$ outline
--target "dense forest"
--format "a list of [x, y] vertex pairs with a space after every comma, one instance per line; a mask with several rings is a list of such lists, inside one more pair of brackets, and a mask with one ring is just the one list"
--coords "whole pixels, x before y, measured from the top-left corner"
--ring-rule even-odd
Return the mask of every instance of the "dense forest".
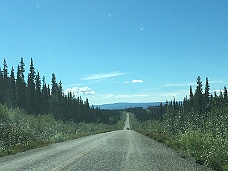
[[75, 95], [70, 92], [67, 95], [63, 93], [62, 83], [61, 81], [57, 82], [55, 73], [52, 74], [51, 86], [45, 82], [45, 77], [42, 77], [42, 82], [39, 72], [35, 70], [35, 69], [32, 57], [31, 60], [27, 80], [25, 76], [25, 64], [22, 57], [19, 64], [17, 68], [16, 74], [13, 66], [10, 73], [5, 58], [3, 64], [3, 69], [0, 73], [0, 104], [6, 104], [10, 108], [17, 108], [24, 109], [29, 114], [37, 115], [52, 114], [55, 119], [66, 121], [72, 121], [76, 123], [82, 122], [89, 123], [98, 123], [115, 124], [120, 118], [120, 114], [118, 111], [110, 110], [102, 110], [99, 108], [91, 107], [87, 98], [84, 102], [81, 97], [75, 97]]
[[39, 147], [53, 143], [60, 142], [88, 135], [120, 129], [122, 129], [124, 124], [125, 118], [120, 111], [112, 110], [102, 110], [98, 107], [94, 108], [89, 103], [87, 98], [84, 102], [81, 97], [77, 97], [70, 92], [64, 95], [61, 81], [57, 83], [55, 74], [52, 74], [51, 86], [45, 82], [44, 76], [42, 80], [38, 71], [36, 73], [32, 58], [29, 70], [27, 80], [25, 80], [25, 65], [22, 57], [19, 66], [18, 64], [16, 75], [13, 66], [9, 75], [9, 73], [7, 64], [4, 58], [3, 68], [0, 73], [0, 156], [3, 156]]
[[196, 88], [194, 92], [190, 85], [189, 96], [184, 97], [183, 101], [176, 101], [175, 98], [171, 101], [167, 101], [164, 103], [160, 103], [160, 106], [150, 106], [145, 110], [141, 107], [126, 109], [130, 112], [134, 113], [135, 117], [139, 122], [138, 130], [143, 133], [169, 145], [185, 150], [194, 157], [198, 163], [205, 164], [217, 170], [228, 170], [228, 98], [226, 85], [219, 93], [215, 92], [211, 93], [208, 78], [206, 78], [204, 89], [200, 75], [196, 80]]

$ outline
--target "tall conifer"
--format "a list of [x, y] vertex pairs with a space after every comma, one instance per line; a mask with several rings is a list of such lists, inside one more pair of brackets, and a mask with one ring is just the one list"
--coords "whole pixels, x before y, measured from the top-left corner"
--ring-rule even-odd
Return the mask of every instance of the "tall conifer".
[[21, 108], [26, 109], [26, 95], [27, 87], [25, 81], [24, 75], [25, 69], [25, 65], [23, 61], [23, 58], [21, 58], [20, 65], [18, 65], [17, 70], [16, 88], [16, 102], [17, 106]]
[[42, 108], [41, 104], [42, 106], [42, 102], [41, 87], [41, 82], [39, 73], [38, 71], [35, 79], [35, 88], [36, 86], [35, 91], [35, 98], [36, 114], [40, 114], [42, 113], [42, 109], [40, 108]]
[[28, 80], [27, 96], [27, 109], [28, 113], [35, 113], [35, 109], [34, 111], [35, 107], [35, 70], [33, 62], [33, 60], [31, 57], [30, 71], [29, 69]]
[[10, 107], [16, 107], [16, 87], [15, 80], [14, 69], [13, 66], [11, 71], [10, 78], [10, 88], [9, 86], [10, 90]]
[[197, 85], [194, 97], [194, 108], [195, 112], [196, 112], [201, 115], [202, 113], [202, 105], [203, 107], [202, 98], [203, 97], [202, 90], [202, 82], [200, 76], [198, 76], [197, 79]]
[[206, 78], [206, 82], [204, 96], [204, 107], [203, 105], [205, 112], [209, 111], [210, 107], [209, 100], [210, 102], [210, 88], [207, 76]]

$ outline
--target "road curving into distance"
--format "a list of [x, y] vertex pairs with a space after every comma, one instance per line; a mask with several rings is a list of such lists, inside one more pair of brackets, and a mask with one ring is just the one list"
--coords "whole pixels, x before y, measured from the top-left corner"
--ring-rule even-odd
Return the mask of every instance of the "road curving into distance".
[[203, 171], [203, 167], [196, 164], [181, 157], [171, 149], [153, 140], [130, 129], [129, 118], [128, 113], [125, 125], [123, 130], [115, 131], [93, 135], [77, 139], [55, 144], [49, 146], [31, 150], [13, 155], [0, 158], [0, 170], [3, 171], [47, 171], [89, 171], [93, 170], [96, 171], [110, 170], [115, 171], [150, 171], [148, 170], [157, 171], [186, 171], [184, 170], [192, 171], [196, 170]]

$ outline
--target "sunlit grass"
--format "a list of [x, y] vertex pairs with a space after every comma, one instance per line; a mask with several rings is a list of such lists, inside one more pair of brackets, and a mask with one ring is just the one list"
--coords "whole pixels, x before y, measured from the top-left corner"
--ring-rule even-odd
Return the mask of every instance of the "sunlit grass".
[[[223, 171], [228, 171], [228, 141], [227, 136], [228, 132], [226, 131], [225, 120], [223, 122], [217, 118], [212, 119], [207, 122], [204, 122], [204, 129], [200, 129], [195, 125], [192, 124], [190, 120], [185, 119], [185, 125], [181, 124], [178, 120], [175, 120], [175, 123], [171, 125], [169, 124], [170, 122], [166, 120], [162, 121], [154, 120], [149, 120], [142, 122], [140, 122], [135, 119], [133, 114], [129, 114], [131, 119], [130, 122], [134, 125], [132, 129], [141, 133], [161, 143], [163, 143], [181, 153], [182, 157], [186, 157], [190, 155], [195, 158], [196, 162], [200, 164], [203, 164], [207, 166], [216, 170]], [[225, 130], [222, 132], [219, 130]]]
[[60, 120], [55, 120], [53, 116], [49, 115], [27, 115], [25, 111], [18, 109], [8, 109], [5, 105], [0, 105], [0, 156], [4, 156], [10, 154], [12, 154], [30, 149], [39, 147], [53, 143], [60, 142], [85, 136], [100, 133], [121, 129], [123, 129], [126, 116], [123, 113], [120, 120], [115, 124], [110, 125], [106, 124], [96, 123], [82, 123], [64, 122]]

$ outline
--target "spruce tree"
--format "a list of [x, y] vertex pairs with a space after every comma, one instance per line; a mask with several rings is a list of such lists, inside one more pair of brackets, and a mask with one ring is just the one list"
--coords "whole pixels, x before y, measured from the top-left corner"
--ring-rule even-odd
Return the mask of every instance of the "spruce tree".
[[45, 81], [45, 77], [43, 77], [43, 82], [42, 80], [43, 83], [41, 93], [41, 99], [42, 97], [41, 102], [41, 110], [42, 112], [40, 113], [44, 114], [49, 112], [49, 108], [47, 111], [47, 107], [46, 100], [48, 103], [47, 91], [47, 87]]
[[10, 105], [10, 88], [9, 90], [10, 81], [8, 75], [8, 67], [5, 59], [4, 57], [3, 68], [3, 97], [4, 103], [8, 105], [9, 107]]
[[42, 81], [43, 83], [41, 94], [42, 96], [41, 105], [42, 103], [41, 108], [41, 110], [43, 114], [46, 114], [50, 112], [50, 91], [49, 86], [48, 84], [48, 88], [45, 81], [45, 77], [44, 76]]
[[41, 110], [42, 101], [41, 86], [41, 82], [39, 73], [38, 71], [35, 79], [35, 88], [36, 86], [35, 91], [35, 108], [36, 106], [35, 111], [35, 113], [38, 114], [42, 114], [42, 108]]
[[210, 98], [210, 86], [209, 85], [208, 78], [206, 78], [206, 82], [204, 96], [204, 108], [205, 112], [208, 112], [210, 109], [210, 102], [209, 104]]
[[17, 106], [21, 108], [26, 109], [26, 96], [27, 88], [24, 77], [25, 67], [24, 69], [25, 65], [23, 61], [23, 58], [21, 58], [20, 65], [18, 65], [17, 70], [16, 88], [16, 102]]
[[194, 97], [192, 89], [192, 86], [190, 86], [190, 107], [192, 110], [194, 103], [193, 97], [194, 99]]
[[61, 110], [60, 92], [60, 88], [56, 81], [56, 77], [54, 73], [52, 75], [52, 85], [51, 92], [50, 107], [50, 111], [53, 116], [58, 119], [61, 119], [62, 116], [60, 115], [62, 115]]
[[200, 115], [202, 114], [202, 110], [203, 102], [202, 104], [203, 100], [202, 102], [203, 97], [202, 90], [202, 82], [200, 76], [198, 76], [197, 79], [197, 85], [194, 97], [194, 108], [195, 112], [196, 112]]
[[16, 87], [15, 80], [14, 69], [13, 66], [11, 71], [10, 78], [10, 88], [9, 86], [10, 90], [10, 107], [14, 107], [12, 108], [16, 107]]
[[225, 85], [224, 88], [223, 92], [224, 90], [224, 96], [223, 94], [224, 98], [224, 103], [223, 104], [224, 108], [226, 108], [228, 104], [228, 100], [227, 89]]
[[58, 91], [58, 85], [56, 81], [56, 77], [54, 73], [52, 75], [52, 82], [51, 80], [52, 85], [51, 92], [51, 96], [56, 96]]
[[35, 107], [35, 70], [33, 62], [33, 60], [31, 57], [30, 71], [29, 69], [28, 80], [27, 96], [27, 112], [31, 114], [34, 113], [35, 113], [35, 109], [34, 111]]
[[3, 104], [4, 102], [4, 96], [3, 83], [3, 75], [0, 67], [0, 103]]

